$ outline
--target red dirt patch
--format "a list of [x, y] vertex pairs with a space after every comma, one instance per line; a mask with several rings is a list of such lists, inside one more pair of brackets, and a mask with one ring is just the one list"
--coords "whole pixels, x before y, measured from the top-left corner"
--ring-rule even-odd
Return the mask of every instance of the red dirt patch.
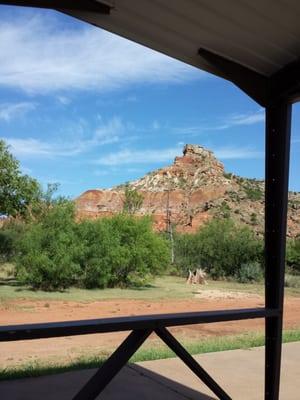
[[[263, 306], [264, 302], [262, 297], [256, 296], [255, 297], [235, 298], [201, 299], [159, 301], [151, 303], [137, 300], [111, 300], [86, 303], [63, 301], [46, 301], [14, 300], [0, 307], [0, 324], [3, 325], [59, 321], [146, 314], [173, 313], [179, 312], [258, 307]], [[69, 361], [83, 354], [95, 354], [115, 348], [128, 333], [117, 333], [86, 335], [62, 338], [0, 343], [0, 363], [1, 367], [42, 359]], [[262, 331], [264, 327], [264, 321], [260, 319], [234, 322], [195, 325], [172, 328], [171, 330], [180, 338], [192, 340], [210, 336], [232, 335], [252, 331]], [[285, 302], [284, 329], [300, 328], [300, 298], [288, 297]], [[157, 339], [154, 334], [149, 340]]]

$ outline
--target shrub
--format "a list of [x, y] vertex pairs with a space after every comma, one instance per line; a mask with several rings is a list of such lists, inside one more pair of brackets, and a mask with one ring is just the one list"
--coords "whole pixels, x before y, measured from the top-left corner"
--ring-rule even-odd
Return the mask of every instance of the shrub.
[[225, 218], [230, 218], [230, 213], [231, 209], [229, 205], [224, 201], [221, 203], [220, 210], [220, 215], [221, 215]]
[[258, 201], [263, 199], [264, 194], [262, 190], [259, 186], [259, 185], [254, 182], [254, 183], [247, 182], [247, 183], [243, 185], [244, 190], [246, 195], [249, 200], [254, 201]]
[[258, 224], [258, 220], [257, 215], [256, 213], [251, 213], [250, 218], [250, 220], [253, 225], [257, 225]]
[[123, 211], [126, 213], [131, 214], [135, 214], [141, 207], [143, 203], [143, 197], [135, 188], [131, 188], [128, 184], [125, 187], [124, 196]]
[[96, 287], [141, 285], [147, 282], [150, 276], [156, 275], [162, 273], [167, 267], [170, 262], [170, 253], [168, 242], [163, 238], [152, 231], [151, 222], [150, 218], [135, 218], [131, 216], [121, 214], [107, 219], [99, 220], [95, 222], [86, 222], [82, 224], [78, 228], [80, 232], [80, 239], [84, 244], [84, 253], [80, 262], [83, 273], [83, 283], [87, 288]]
[[85, 221], [75, 224], [73, 203], [62, 201], [55, 204], [37, 221], [28, 225], [18, 247], [19, 254], [17, 258], [17, 276], [21, 282], [28, 284], [35, 288], [46, 290], [64, 289], [72, 285], [80, 285], [87, 288], [100, 288], [118, 286], [141, 285], [147, 282], [150, 277], [164, 272], [167, 268], [170, 261], [170, 251], [168, 241], [153, 232], [150, 218], [136, 218], [132, 216], [123, 214], [110, 218], [94, 221]]
[[296, 288], [300, 288], [300, 277], [298, 276], [286, 274], [285, 277], [285, 284], [284, 282], [285, 287]]
[[224, 172], [223, 175], [226, 179], [232, 179], [233, 178], [233, 174], [231, 173]]
[[295, 273], [300, 273], [300, 239], [299, 237], [297, 238], [288, 240], [287, 245], [287, 249], [286, 256], [287, 266]]
[[82, 247], [75, 234], [74, 207], [72, 203], [67, 201], [62, 201], [51, 208], [43, 217], [39, 222], [28, 224], [18, 246], [19, 253], [17, 259], [17, 276], [20, 281], [30, 285], [34, 288], [40, 288], [44, 290], [51, 290], [64, 289], [77, 282], [80, 271], [80, 266], [77, 260]]
[[263, 274], [261, 266], [258, 262], [249, 262], [251, 263], [242, 264], [239, 270], [238, 269], [235, 275], [236, 280], [241, 283], [250, 283], [259, 281], [263, 278]]
[[233, 221], [229, 219], [223, 220], [216, 219], [207, 224], [199, 233], [199, 240], [201, 244], [201, 265], [210, 273], [213, 278], [217, 278], [231, 276], [235, 276], [236, 272], [240, 269], [243, 264], [260, 260], [262, 253], [262, 243], [256, 238], [254, 233], [246, 226], [235, 225]]
[[200, 245], [197, 234], [180, 234], [176, 233], [174, 236], [174, 252], [175, 264], [177, 268], [180, 275], [186, 276], [189, 270], [189, 269], [194, 270], [200, 266], [201, 262], [201, 252]]
[[25, 228], [25, 224], [20, 221], [12, 219], [5, 222], [0, 230], [0, 262], [12, 262], [16, 256], [17, 246], [18, 241], [20, 240]]
[[226, 219], [215, 219], [209, 222], [194, 235], [181, 235], [176, 236], [175, 248], [176, 262], [184, 272], [191, 267], [195, 269], [197, 267], [202, 267], [215, 279], [227, 277], [235, 277], [242, 265], [254, 262], [260, 262], [262, 258], [263, 248], [262, 243], [248, 227], [236, 225], [230, 218]]

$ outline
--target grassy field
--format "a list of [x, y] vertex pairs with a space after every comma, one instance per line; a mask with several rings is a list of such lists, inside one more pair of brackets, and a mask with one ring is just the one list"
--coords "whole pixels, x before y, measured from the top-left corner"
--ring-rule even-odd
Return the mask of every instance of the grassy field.
[[[59, 292], [46, 292], [39, 290], [32, 290], [27, 287], [19, 285], [13, 280], [9, 281], [0, 281], [1, 286], [0, 291], [0, 301], [16, 299], [49, 300], [75, 301], [86, 302], [101, 300], [126, 299], [148, 300], [177, 299], [184, 299], [193, 298], [195, 293], [200, 288], [195, 286], [185, 285], [183, 278], [170, 276], [165, 276], [154, 279], [151, 284], [143, 287], [122, 289], [118, 288], [100, 289], [88, 289], [72, 288]], [[239, 284], [235, 282], [227, 282], [209, 281], [209, 285], [201, 286], [201, 290], [211, 290], [215, 289], [233, 291], [238, 291], [261, 294], [265, 292], [262, 284], [252, 284], [254, 285]], [[288, 292], [295, 292], [293, 289]]]
[[[108, 358], [108, 352], [94, 356], [82, 356], [71, 363], [43, 362], [38, 361], [12, 367], [0, 369], [0, 380], [15, 379], [29, 377], [34, 377], [76, 370], [92, 368], [98, 368]], [[260, 333], [247, 333], [249, 334], [211, 338], [204, 339], [200, 342], [186, 342], [182, 343], [191, 355], [238, 349], [247, 349], [264, 345], [264, 335]], [[135, 353], [129, 362], [138, 362], [170, 358], [176, 356], [171, 350], [164, 345], [160, 344], [153, 347], [144, 346]], [[300, 330], [293, 330], [283, 332], [283, 342], [286, 343], [300, 341]]]
[[[184, 279], [180, 277], [170, 276], [165, 276], [154, 279], [152, 283], [143, 287], [122, 289], [118, 288], [102, 289], [89, 289], [71, 288], [64, 291], [56, 292], [46, 292], [39, 290], [32, 290], [25, 286], [19, 285], [17, 281], [11, 276], [12, 269], [11, 265], [2, 265], [0, 267], [0, 301], [3, 302], [7, 300], [18, 299], [45, 300], [54, 300], [88, 302], [100, 300], [127, 299], [148, 300], [177, 299], [186, 299], [193, 298], [199, 286], [184, 285]], [[215, 281], [209, 280], [207, 285], [201, 286], [201, 290], [215, 290], [243, 292], [264, 295], [264, 287], [263, 283], [243, 284], [233, 281]], [[300, 276], [292, 278], [295, 287], [286, 287], [286, 295], [300, 296]]]

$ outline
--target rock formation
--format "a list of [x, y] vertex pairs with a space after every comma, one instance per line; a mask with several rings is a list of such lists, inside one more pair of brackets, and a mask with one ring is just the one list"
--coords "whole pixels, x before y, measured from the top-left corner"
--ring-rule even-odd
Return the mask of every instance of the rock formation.
[[[258, 233], [263, 233], [264, 209], [264, 182], [260, 180], [244, 178], [225, 172], [223, 164], [217, 159], [212, 152], [200, 146], [188, 144], [184, 146], [183, 156], [175, 158], [174, 163], [170, 166], [156, 170], [135, 181], [131, 182], [129, 186], [139, 191], [144, 196], [143, 204], [137, 215], [152, 215], [155, 229], [159, 231], [167, 230], [170, 223], [180, 232], [194, 232], [206, 221], [216, 216], [229, 217], [252, 226]], [[88, 190], [75, 200], [79, 218], [97, 218], [112, 215], [122, 211], [124, 198], [124, 184], [113, 188], [104, 190]], [[291, 192], [289, 200], [288, 236], [294, 236], [300, 234], [300, 193]]]

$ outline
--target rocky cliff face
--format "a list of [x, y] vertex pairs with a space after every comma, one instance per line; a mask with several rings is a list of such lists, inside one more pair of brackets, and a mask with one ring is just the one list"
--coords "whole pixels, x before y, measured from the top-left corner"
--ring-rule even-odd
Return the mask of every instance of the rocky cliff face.
[[[144, 200], [138, 215], [153, 215], [155, 229], [161, 231], [166, 230], [169, 222], [176, 226], [177, 231], [186, 232], [194, 232], [206, 221], [216, 216], [230, 217], [240, 222], [250, 225], [259, 233], [263, 233], [264, 211], [264, 204], [263, 200], [264, 182], [253, 179], [242, 178], [225, 172], [223, 164], [217, 159], [212, 152], [198, 145], [186, 145], [183, 150], [183, 156], [175, 158], [173, 165], [156, 170], [129, 184], [141, 193]], [[97, 218], [105, 216], [109, 216], [122, 211], [124, 198], [124, 184], [107, 190], [89, 190], [76, 199], [77, 212], [80, 218]], [[300, 234], [300, 193], [290, 193], [289, 207], [288, 236], [294, 236]]]

